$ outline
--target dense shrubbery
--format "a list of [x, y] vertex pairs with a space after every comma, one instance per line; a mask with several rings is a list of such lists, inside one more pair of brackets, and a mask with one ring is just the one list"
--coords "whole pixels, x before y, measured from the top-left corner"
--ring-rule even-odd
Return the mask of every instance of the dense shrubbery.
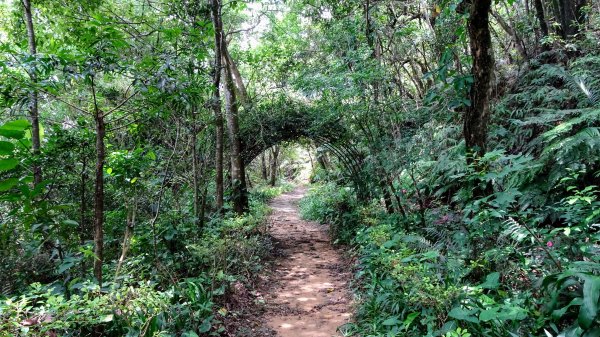
[[[439, 214], [439, 210], [429, 210], [428, 228], [407, 233], [402, 219], [385, 213], [383, 207], [375, 208], [372, 204], [367, 213], [356, 203], [343, 198], [344, 187], [327, 184], [316, 189], [302, 202], [305, 216], [311, 219], [330, 223], [336, 228], [352, 221], [352, 231], [333, 232], [336, 239], [354, 236], [355, 253], [358, 259], [357, 272], [357, 292], [360, 305], [356, 322], [343, 328], [349, 333], [355, 333], [361, 336], [456, 336], [459, 330], [477, 336], [524, 336], [537, 335], [545, 331], [554, 336], [559, 330], [570, 336], [578, 336], [588, 329], [588, 336], [593, 336], [598, 326], [597, 310], [600, 263], [596, 241], [599, 237], [576, 225], [559, 228], [532, 228], [509, 217], [507, 221], [495, 216], [499, 209], [488, 205], [480, 206], [486, 200], [478, 199], [466, 205], [477, 209], [474, 214], [478, 221], [475, 226], [467, 221]], [[598, 221], [595, 197], [581, 209], [582, 205], [572, 201], [583, 191], [573, 191], [573, 195], [566, 198], [559, 211], [566, 217], [573, 212], [579, 214], [578, 221]], [[473, 230], [482, 223], [497, 224], [498, 228], [484, 228]], [[437, 213], [438, 218], [431, 223]]]
[[[376, 176], [377, 160], [397, 177], [390, 182], [391, 195], [381, 198], [359, 200], [347, 183], [324, 182], [316, 187], [302, 203], [305, 217], [332, 224], [334, 240], [353, 244], [358, 261], [356, 286], [360, 304], [356, 322], [345, 327], [349, 333], [365, 336], [544, 336], [588, 337], [600, 335], [600, 205], [598, 136], [598, 83], [595, 79], [600, 72], [598, 57], [590, 55], [567, 64], [540, 64], [533, 59], [530, 69], [509, 93], [499, 99], [495, 113], [496, 123], [491, 130], [493, 149], [473, 163], [467, 164], [464, 154], [464, 143], [456, 141], [458, 127], [432, 119], [394, 143], [394, 152], [404, 154], [400, 159], [384, 151], [368, 158], [365, 175]], [[436, 115], [436, 106], [431, 106], [431, 115]]]
[[[195, 336], [199, 334], [218, 331], [222, 325], [220, 320], [228, 312], [217, 307], [218, 297], [227, 294], [229, 288], [234, 282], [251, 283], [254, 276], [261, 270], [263, 259], [269, 254], [271, 245], [265, 234], [264, 220], [269, 211], [266, 202], [290, 187], [285, 186], [272, 188], [258, 188], [251, 198], [251, 211], [243, 217], [229, 217], [215, 220], [207, 225], [201, 236], [176, 234], [185, 246], [184, 253], [154, 261], [149, 254], [136, 255], [125, 262], [119, 276], [108, 273], [107, 278], [114, 281], [105, 283], [101, 290], [95, 283], [76, 278], [65, 283], [58, 281], [51, 284], [34, 283], [19, 294], [0, 299], [0, 336], [88, 336], [93, 334], [107, 336]], [[110, 264], [106, 271], [114, 270]]]

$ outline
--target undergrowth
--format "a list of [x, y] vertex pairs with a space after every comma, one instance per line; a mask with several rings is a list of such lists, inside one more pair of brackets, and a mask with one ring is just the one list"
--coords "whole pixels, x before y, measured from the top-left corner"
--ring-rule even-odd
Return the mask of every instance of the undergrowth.
[[180, 238], [185, 248], [183, 253], [168, 256], [164, 253], [156, 258], [147, 253], [130, 258], [125, 262], [119, 275], [110, 274], [114, 266], [107, 267], [107, 280], [101, 290], [95, 282], [75, 278], [49, 284], [34, 283], [19, 294], [0, 299], [0, 337], [29, 336], [160, 336], [217, 336], [224, 331], [223, 322], [230, 313], [218, 303], [225, 303], [230, 287], [237, 282], [250, 286], [271, 251], [271, 244], [266, 234], [265, 220], [270, 210], [266, 204], [270, 199], [291, 188], [289, 184], [273, 188], [259, 187], [251, 195], [251, 210], [247, 215], [216, 218], [197, 235], [186, 235], [185, 223], [177, 227], [178, 231], [172, 235]]
[[[358, 198], [357, 184], [341, 179], [322, 179], [301, 203], [304, 218], [330, 224], [333, 240], [351, 245], [357, 261], [354, 284], [358, 305], [355, 321], [342, 327], [346, 334], [360, 336], [393, 336], [600, 337], [600, 178], [598, 77], [600, 65], [598, 56], [590, 55], [564, 64], [547, 64], [535, 59], [513, 90], [495, 102], [493, 127], [490, 131], [490, 151], [473, 163], [467, 163], [458, 125], [442, 124], [435, 106], [428, 107], [431, 120], [397, 138], [389, 137], [393, 151], [383, 150], [366, 158], [363, 176], [373, 177], [372, 197]], [[383, 171], [392, 177], [378, 182]]]

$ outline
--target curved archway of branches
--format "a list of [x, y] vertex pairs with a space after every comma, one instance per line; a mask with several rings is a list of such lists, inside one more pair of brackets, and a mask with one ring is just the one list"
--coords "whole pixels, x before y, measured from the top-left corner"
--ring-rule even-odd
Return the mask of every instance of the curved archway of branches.
[[351, 179], [357, 183], [357, 187], [360, 187], [363, 156], [353, 144], [350, 133], [343, 125], [338, 117], [333, 118], [329, 115], [316, 110], [309, 105], [287, 99], [283, 99], [262, 104], [252, 109], [252, 113], [247, 115], [241, 128], [241, 137], [243, 141], [243, 158], [247, 165], [266, 150], [281, 143], [310, 139], [318, 146], [328, 150], [339, 159]]

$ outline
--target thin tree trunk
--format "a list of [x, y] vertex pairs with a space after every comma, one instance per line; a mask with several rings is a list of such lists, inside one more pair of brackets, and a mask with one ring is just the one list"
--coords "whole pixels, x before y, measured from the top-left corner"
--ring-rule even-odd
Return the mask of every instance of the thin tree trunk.
[[225, 98], [225, 107], [227, 123], [228, 136], [230, 144], [231, 175], [233, 194], [232, 198], [234, 211], [238, 214], [242, 214], [248, 210], [248, 201], [244, 161], [243, 163], [241, 140], [239, 136], [238, 111], [238, 104], [235, 93], [235, 87], [229, 66], [230, 65], [226, 65], [223, 70], [223, 74], [225, 82], [224, 88]]
[[223, 37], [221, 17], [221, 0], [211, 0], [211, 15], [214, 27], [215, 35], [215, 53], [213, 81], [213, 100], [212, 105], [215, 117], [216, 138], [215, 143], [215, 168], [216, 174], [215, 178], [216, 192], [216, 207], [219, 212], [223, 212], [224, 202], [223, 160], [224, 144], [224, 126], [221, 108], [220, 87], [222, 62], [222, 45]]
[[131, 239], [133, 237], [137, 207], [137, 203], [134, 199], [131, 205], [127, 209], [127, 215], [126, 226], [123, 238], [122, 251], [119, 259], [117, 265], [115, 273], [115, 280], [119, 274], [123, 264], [125, 260], [130, 247]]
[[206, 209], [207, 200], [208, 188], [208, 184], [205, 184], [205, 187], [203, 192], [202, 199], [201, 207], [199, 217], [199, 227], [202, 228], [204, 227], [204, 221]]
[[87, 178], [87, 159], [84, 152], [82, 154], [82, 168], [80, 176], [81, 180], [80, 181], [80, 222], [79, 226], [80, 230], [80, 241], [83, 245], [84, 241], [89, 238], [88, 233], [87, 219], [86, 215], [87, 211], [86, 192]]
[[157, 200], [156, 205], [156, 211], [150, 223], [150, 227], [152, 231], [153, 243], [153, 256], [156, 262], [157, 254], [157, 238], [156, 223], [158, 219], [160, 212], [161, 205], [167, 183], [169, 176], [169, 169], [174, 156], [175, 156], [177, 148], [179, 143], [180, 133], [180, 126], [177, 122], [176, 131], [176, 136], [173, 147], [173, 151], [166, 162], [163, 181], [162, 181]]
[[278, 166], [278, 162], [279, 148], [280, 147], [276, 146], [271, 150], [271, 159], [270, 181], [270, 185], [274, 187], [276, 184], [277, 172]]
[[97, 103], [95, 86], [93, 76], [91, 84], [94, 103], [94, 112], [96, 132], [96, 155], [95, 178], [94, 207], [94, 239], [95, 249], [94, 274], [101, 288], [102, 285], [103, 246], [104, 200], [104, 186], [103, 173], [105, 158], [105, 136], [106, 132], [105, 125], [104, 114], [99, 108]]
[[388, 180], [388, 184], [393, 196], [395, 199], [398, 206], [398, 209], [403, 218], [406, 218], [406, 212], [403, 206], [400, 198], [398, 195], [397, 191], [394, 186], [393, 181], [391, 178]]
[[[42, 182], [42, 170], [39, 164], [41, 144], [40, 137], [39, 111], [38, 100], [38, 94], [37, 89], [32, 89], [29, 105], [29, 115], [32, 126], [32, 150], [34, 158], [32, 167], [34, 182], [34, 186]], [[25, 20], [27, 29], [29, 53], [35, 58], [37, 54], [37, 49], [34, 26], [33, 27], [32, 9], [31, 0], [22, 0], [25, 12]], [[37, 84], [37, 77], [36, 68], [34, 67], [29, 73], [30, 78], [34, 84]]]
[[493, 17], [495, 18], [498, 23], [507, 34], [512, 37], [515, 47], [523, 60], [527, 61], [529, 58], [522, 39], [521, 38], [509, 23], [506, 22], [500, 15], [495, 12], [492, 12]]
[[380, 187], [382, 191], [383, 195], [384, 203], [386, 210], [386, 211], [389, 215], [394, 213], [394, 211], [391, 194], [386, 185], [384, 181], [380, 181]]
[[194, 116], [192, 135], [192, 159], [193, 181], [193, 201], [194, 223], [198, 224], [200, 208], [199, 181], [199, 175], [197, 147], [197, 134], [195, 117]]
[[468, 22], [468, 28], [470, 40], [471, 53], [473, 60], [472, 72], [474, 79], [470, 92], [471, 105], [466, 108], [464, 119], [464, 127], [463, 131], [468, 153], [467, 159], [470, 164], [473, 158], [482, 156], [486, 152], [488, 122], [490, 117], [490, 113], [489, 102], [491, 94], [491, 84], [494, 62], [489, 25], [489, 16], [492, 0], [473, 0], [470, 9], [470, 16]]
[[265, 181], [269, 180], [268, 179], [267, 172], [267, 168], [265, 160], [265, 155], [264, 152], [261, 156], [261, 169], [262, 179]]

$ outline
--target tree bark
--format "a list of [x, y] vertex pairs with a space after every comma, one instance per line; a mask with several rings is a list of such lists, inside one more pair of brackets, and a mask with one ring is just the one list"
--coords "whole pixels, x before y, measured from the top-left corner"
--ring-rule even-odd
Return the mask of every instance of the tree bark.
[[[234, 211], [238, 214], [243, 214], [249, 209], [248, 201], [246, 180], [245, 173], [245, 168], [242, 156], [242, 149], [241, 140], [239, 135], [238, 110], [238, 104], [235, 93], [235, 87], [229, 66], [227, 63], [223, 70], [224, 81], [225, 107], [227, 123], [227, 128], [230, 145], [231, 174], [232, 188], [233, 191], [232, 196]], [[223, 61], [227, 62], [226, 57]]]
[[271, 150], [271, 160], [270, 181], [270, 185], [274, 187], [276, 184], [277, 173], [278, 163], [279, 148], [280, 147], [276, 146]]
[[[41, 145], [40, 136], [38, 93], [37, 89], [33, 88], [31, 93], [29, 105], [29, 116], [32, 127], [32, 150], [34, 158], [32, 167], [34, 182], [34, 186], [42, 182], [42, 170], [39, 161]], [[25, 20], [27, 29], [29, 53], [35, 58], [37, 54], [37, 47], [32, 15], [32, 6], [30, 0], [22, 0], [25, 13]], [[36, 68], [34, 67], [29, 73], [30, 78], [34, 85], [37, 84], [37, 79]]]
[[221, 16], [221, 0], [211, 0], [211, 15], [214, 27], [215, 35], [215, 53], [213, 81], [213, 97], [212, 106], [215, 117], [216, 138], [215, 143], [215, 168], [216, 174], [215, 178], [216, 192], [216, 207], [219, 212], [223, 212], [224, 202], [224, 197], [223, 160], [224, 126], [221, 108], [220, 87], [222, 62], [222, 46], [223, 36]]
[[96, 91], [93, 76], [92, 78], [92, 91], [94, 102], [94, 113], [96, 132], [96, 154], [95, 177], [94, 208], [94, 239], [95, 249], [94, 274], [101, 288], [102, 285], [103, 246], [104, 200], [104, 186], [103, 173], [105, 158], [105, 139], [106, 131], [105, 126], [104, 113], [98, 107], [96, 96]]
[[490, 111], [489, 104], [491, 93], [491, 83], [493, 72], [494, 62], [489, 24], [489, 16], [492, 0], [472, 0], [470, 11], [470, 16], [468, 22], [468, 28], [470, 40], [471, 54], [473, 59], [472, 72], [474, 81], [470, 90], [470, 95], [471, 105], [466, 108], [464, 119], [464, 126], [463, 131], [468, 154], [466, 158], [470, 164], [473, 158], [482, 156], [486, 152], [488, 122], [490, 117]]
[[79, 226], [80, 230], [80, 239], [81, 245], [89, 238], [89, 234], [87, 222], [87, 206], [86, 197], [87, 175], [87, 159], [85, 155], [84, 151], [82, 151], [82, 168], [80, 176], [80, 222]]
[[231, 73], [235, 85], [236, 91], [236, 96], [239, 100], [242, 105], [243, 106], [248, 109], [250, 105], [250, 101], [245, 84], [244, 83], [238, 68], [230, 54], [227, 47], [225, 43], [223, 45], [223, 55], [227, 61], [227, 64]]
[[194, 223], [198, 224], [199, 220], [200, 204], [199, 178], [199, 167], [197, 149], [197, 130], [196, 121], [194, 116], [191, 139], [192, 145], [192, 159], [193, 181], [193, 201]]
[[118, 261], [115, 273], [115, 280], [119, 274], [126, 257], [129, 250], [134, 231], [137, 207], [135, 199], [134, 199], [131, 205], [127, 209], [127, 214], [126, 227], [124, 232], [121, 255]]
[[264, 152], [261, 156], [261, 169], [262, 179], [265, 181], [269, 180], [268, 179], [267, 172], [267, 168], [265, 160], [265, 155]]
[[547, 37], [549, 34], [548, 26], [545, 17], [544, 9], [543, 5], [542, 0], [534, 0], [534, 5], [535, 7], [537, 20], [539, 21], [539, 24], [542, 35], [542, 37]]

